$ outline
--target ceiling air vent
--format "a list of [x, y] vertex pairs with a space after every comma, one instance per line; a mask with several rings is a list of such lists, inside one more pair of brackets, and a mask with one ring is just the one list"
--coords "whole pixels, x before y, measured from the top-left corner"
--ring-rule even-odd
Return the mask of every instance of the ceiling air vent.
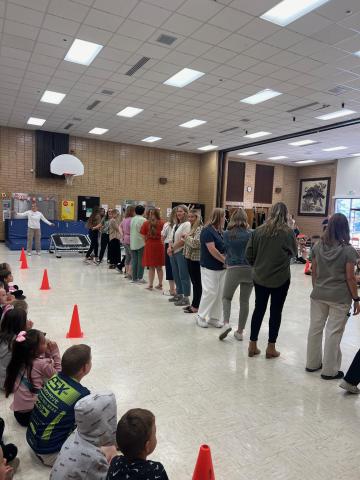
[[95, 100], [94, 102], [89, 105], [88, 105], [86, 109], [88, 110], [92, 110], [100, 103], [102, 103], [98, 100]]
[[78, 117], [73, 117], [73, 121], [82, 121], [82, 119]]
[[156, 41], [158, 42], [169, 46], [173, 44], [177, 39], [176, 37], [169, 35], [165, 34], [161, 34], [157, 39]]
[[187, 141], [185, 142], [184, 142], [174, 145], [177, 147], [185, 145], [191, 143]]
[[339, 85], [327, 91], [331, 94], [336, 95], [338, 95], [345, 94], [349, 92], [353, 91], [353, 89], [345, 86]]
[[114, 91], [109, 90], [105, 89], [103, 89], [100, 93], [104, 95], [110, 96], [114, 94]]
[[66, 130], [70, 129], [74, 124], [73, 123], [69, 123], [63, 128]]
[[150, 57], [142, 57], [138, 62], [125, 73], [125, 75], [130, 76], [134, 75], [137, 71], [145, 65], [150, 59]]
[[224, 133], [227, 133], [235, 130], [239, 128], [238, 126], [234, 126], [236, 127], [231, 127], [223, 130], [218, 133], [222, 133], [220, 134]]

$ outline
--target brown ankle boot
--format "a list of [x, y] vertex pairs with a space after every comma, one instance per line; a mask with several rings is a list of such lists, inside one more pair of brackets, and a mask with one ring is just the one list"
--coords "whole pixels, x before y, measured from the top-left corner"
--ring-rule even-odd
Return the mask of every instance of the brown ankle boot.
[[266, 350], [266, 357], [267, 359], [279, 357], [280, 356], [280, 352], [275, 349], [275, 343], [268, 343], [268, 346]]
[[255, 341], [249, 341], [248, 354], [249, 357], [252, 357], [256, 355], [258, 355], [262, 352], [257, 348], [257, 342]]

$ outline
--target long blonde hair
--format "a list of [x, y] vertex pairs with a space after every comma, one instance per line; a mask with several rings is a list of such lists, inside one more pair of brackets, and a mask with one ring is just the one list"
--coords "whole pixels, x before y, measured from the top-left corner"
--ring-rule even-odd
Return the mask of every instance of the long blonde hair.
[[[178, 209], [182, 209], [185, 213], [184, 219], [182, 223], [188, 221], [188, 214], [189, 210], [187, 206], [183, 204], [176, 206], [176, 214], [178, 210]], [[179, 222], [177, 216], [176, 217], [177, 223]]]
[[282, 231], [288, 232], [292, 230], [290, 228], [288, 225], [288, 210], [286, 206], [283, 202], [278, 202], [272, 206], [268, 220], [264, 223], [264, 230], [265, 234], [271, 237], [276, 236]]
[[112, 219], [119, 225], [120, 225], [122, 218], [120, 213], [117, 209], [113, 209], [112, 212]]
[[189, 235], [193, 235], [197, 228], [202, 225], [201, 211], [200, 213], [199, 210], [193, 209], [192, 209], [188, 212], [191, 214], [196, 216], [196, 219], [194, 223], [191, 227], [191, 229]]
[[214, 208], [206, 225], [207, 226], [213, 226], [218, 230], [222, 229], [221, 221], [222, 219], [225, 215], [225, 209], [221, 208]]
[[229, 221], [227, 228], [227, 230], [230, 230], [239, 228], [246, 229], [249, 227], [248, 223], [248, 219], [246, 211], [242, 208], [237, 208], [232, 214]]
[[177, 207], [174, 207], [171, 211], [168, 222], [170, 227], [172, 227], [178, 223], [177, 218], [177, 214], [176, 216], [177, 211]]

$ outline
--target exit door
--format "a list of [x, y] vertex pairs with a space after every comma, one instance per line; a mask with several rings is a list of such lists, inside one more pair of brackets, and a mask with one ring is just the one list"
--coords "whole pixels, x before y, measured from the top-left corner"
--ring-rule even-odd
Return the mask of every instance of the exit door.
[[100, 197], [86, 196], [78, 196], [78, 220], [82, 220], [82, 221], [86, 222], [90, 216], [94, 207], [99, 206], [100, 206]]

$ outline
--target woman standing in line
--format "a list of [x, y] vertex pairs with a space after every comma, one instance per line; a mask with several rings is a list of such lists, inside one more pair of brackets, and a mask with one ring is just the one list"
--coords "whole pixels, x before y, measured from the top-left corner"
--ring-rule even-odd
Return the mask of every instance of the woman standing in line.
[[168, 253], [169, 244], [172, 238], [172, 230], [177, 221], [176, 216], [176, 207], [172, 209], [168, 222], [164, 224], [161, 234], [164, 243], [165, 251], [165, 267], [166, 279], [169, 284], [169, 295], [173, 297], [176, 295], [176, 288], [170, 260]]
[[99, 258], [97, 264], [98, 265], [100, 265], [103, 259], [105, 252], [108, 247], [109, 241], [109, 226], [110, 220], [109, 216], [111, 212], [110, 208], [108, 210], [104, 216], [103, 216], [99, 226], [99, 228], [101, 232], [101, 242]]
[[242, 342], [244, 329], [247, 321], [249, 310], [249, 300], [253, 287], [252, 270], [245, 256], [246, 247], [251, 235], [249, 228], [247, 215], [244, 209], [240, 208], [232, 213], [227, 229], [224, 233], [224, 241], [226, 252], [226, 274], [222, 301], [223, 303], [224, 327], [224, 331], [220, 334], [219, 339], [224, 340], [231, 330], [230, 322], [231, 304], [236, 289], [240, 286], [240, 304], [238, 328], [234, 333], [234, 337], [238, 340]]
[[271, 296], [269, 328], [268, 346], [266, 350], [266, 358], [274, 358], [280, 355], [275, 346], [280, 328], [283, 308], [290, 284], [290, 259], [296, 255], [297, 247], [295, 236], [288, 224], [288, 211], [285, 203], [279, 202], [271, 207], [270, 215], [267, 221], [252, 233], [246, 251], [246, 257], [249, 264], [253, 266], [253, 276], [255, 291], [255, 307], [252, 318], [250, 339], [248, 352], [249, 358], [261, 353], [257, 346], [258, 336], [267, 307], [269, 299]]
[[179, 205], [176, 209], [176, 217], [177, 221], [172, 230], [172, 237], [168, 249], [168, 254], [170, 258], [172, 270], [174, 276], [176, 287], [176, 295], [170, 298], [168, 302], [173, 302], [177, 306], [186, 306], [190, 305], [189, 298], [191, 291], [191, 284], [186, 260], [183, 254], [184, 241], [182, 237], [190, 232], [191, 226], [188, 220], [188, 208], [184, 205]]
[[98, 260], [98, 242], [100, 223], [101, 225], [100, 207], [95, 206], [88, 220], [86, 225], [89, 230], [90, 244], [89, 250], [87, 251], [86, 256], [84, 261], [88, 262], [93, 251], [95, 256], [94, 259], [96, 263]]
[[130, 245], [130, 233], [131, 221], [135, 214], [135, 207], [131, 205], [127, 205], [125, 213], [125, 217], [121, 223], [120, 227], [122, 235], [122, 242], [124, 246], [125, 252], [125, 278], [132, 279], [131, 270], [131, 263], [132, 261]]
[[193, 209], [190, 210], [188, 218], [191, 225], [191, 229], [189, 234], [184, 234], [182, 238], [185, 242], [184, 247], [184, 256], [187, 261], [188, 269], [193, 289], [193, 299], [191, 305], [184, 308], [184, 313], [197, 313], [198, 311], [202, 293], [202, 288], [200, 266], [200, 235], [203, 228], [201, 221], [201, 213], [197, 210]]
[[[340, 344], [342, 337], [350, 312], [351, 305], [353, 299], [354, 305], [353, 315], [358, 315], [360, 311], [360, 306], [355, 275], [355, 265], [358, 258], [357, 252], [350, 244], [350, 232], [347, 218], [342, 213], [337, 213], [330, 218], [327, 227], [321, 239], [314, 247], [312, 253], [312, 276], [313, 290], [311, 294], [311, 316], [308, 337], [306, 371], [311, 372], [322, 370], [321, 377], [326, 380], [343, 378], [344, 374], [340, 370], [342, 358]], [[322, 354], [323, 329], [325, 329], [324, 353]]]
[[160, 211], [157, 209], [152, 209], [149, 214], [149, 219], [142, 224], [140, 231], [141, 235], [143, 235], [145, 242], [144, 252], [142, 260], [143, 267], [149, 267], [149, 284], [146, 288], [152, 291], [154, 287], [155, 271], [157, 272], [158, 280], [158, 284], [155, 288], [162, 291], [163, 283], [163, 270], [162, 268], [165, 263], [164, 249], [161, 234], [164, 223], [160, 216]]
[[115, 269], [117, 265], [121, 260], [121, 248], [120, 237], [121, 239], [120, 228], [121, 216], [118, 210], [114, 209], [111, 213], [109, 224], [109, 244], [108, 248], [109, 264], [109, 269]]
[[225, 248], [223, 238], [223, 231], [225, 219], [225, 210], [221, 208], [215, 208], [212, 213], [208, 222], [202, 231], [200, 236], [201, 248], [200, 260], [201, 270], [202, 295], [196, 320], [198, 326], [204, 328], [211, 326], [218, 328], [223, 327], [222, 316], [222, 299], [225, 276]]

